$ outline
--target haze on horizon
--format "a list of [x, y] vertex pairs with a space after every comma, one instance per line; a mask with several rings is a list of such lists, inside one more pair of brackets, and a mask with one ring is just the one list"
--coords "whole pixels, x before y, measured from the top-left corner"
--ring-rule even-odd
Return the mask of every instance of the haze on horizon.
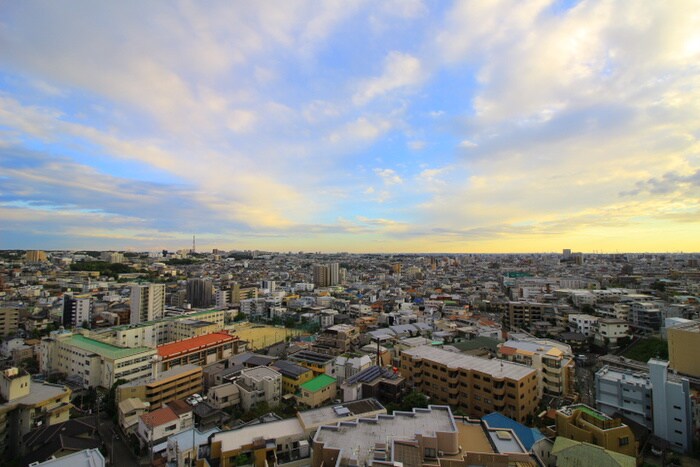
[[700, 2], [696, 1], [479, 1], [453, 2], [396, 0], [392, 1], [176, 2], [3, 2], [0, 6], [0, 249], [117, 249], [148, 250], [188, 248], [196, 232], [198, 248], [370, 252], [541, 252], [572, 248], [578, 251], [700, 251]]

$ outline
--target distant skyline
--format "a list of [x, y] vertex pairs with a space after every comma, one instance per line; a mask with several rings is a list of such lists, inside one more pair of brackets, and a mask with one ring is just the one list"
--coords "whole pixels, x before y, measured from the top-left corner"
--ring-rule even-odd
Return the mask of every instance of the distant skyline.
[[4, 2], [0, 4], [0, 249], [176, 250], [189, 248], [196, 232], [198, 250], [222, 249], [287, 251], [449, 253], [560, 252], [563, 247], [585, 252], [700, 251], [700, 3], [696, 1], [479, 1], [350, 1], [172, 2]]

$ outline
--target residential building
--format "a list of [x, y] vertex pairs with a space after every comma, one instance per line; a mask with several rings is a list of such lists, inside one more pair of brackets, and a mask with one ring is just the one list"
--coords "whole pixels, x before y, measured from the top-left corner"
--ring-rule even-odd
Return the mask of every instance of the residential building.
[[603, 413], [583, 404], [568, 406], [555, 411], [556, 435], [578, 441], [597, 445], [606, 449], [637, 458], [639, 446], [633, 431], [629, 426], [622, 423], [620, 419], [614, 419]]
[[203, 366], [231, 357], [239, 352], [239, 340], [237, 336], [233, 336], [223, 331], [191, 338], [157, 346], [157, 352], [159, 359], [159, 370], [163, 371], [175, 366], [187, 364], [191, 364]]
[[271, 368], [261, 366], [242, 370], [239, 379], [234, 383], [239, 386], [240, 392], [241, 406], [245, 411], [249, 410], [255, 405], [262, 402], [266, 402], [270, 407], [278, 405], [281, 401], [282, 391], [282, 377], [279, 372]]
[[700, 321], [693, 321], [693, 322], [673, 327], [667, 329], [669, 358], [670, 367], [682, 374], [700, 378], [700, 359], [695, 352], [689, 352], [688, 349], [700, 349]]
[[594, 343], [598, 346], [610, 349], [615, 349], [620, 347], [620, 343], [625, 342], [629, 335], [629, 325], [626, 320], [614, 318], [599, 318], [594, 329]]
[[328, 264], [317, 264], [313, 266], [313, 284], [319, 287], [327, 287], [337, 285], [339, 284], [339, 263], [330, 263]]
[[40, 262], [44, 262], [48, 261], [46, 251], [36, 250], [30, 250], [26, 252], [26, 261], [31, 263]]
[[320, 406], [331, 400], [335, 399], [337, 390], [337, 384], [336, 379], [328, 375], [322, 374], [305, 383], [300, 386], [300, 391], [297, 400], [302, 407], [315, 408]]
[[581, 333], [588, 338], [593, 337], [598, 321], [598, 317], [582, 313], [580, 314], [570, 314], [568, 317], [569, 326], [571, 331]]
[[[22, 437], [22, 452], [16, 465], [28, 466], [55, 458], [62, 459], [83, 449], [97, 449], [104, 446], [97, 429], [97, 421], [95, 415], [86, 417], [74, 418], [53, 425], [43, 424]], [[89, 464], [84, 467], [93, 467]], [[76, 467], [73, 463], [72, 467]]]
[[688, 452], [692, 449], [693, 433], [692, 411], [689, 382], [688, 378], [669, 378], [668, 370], [669, 362], [651, 358], [648, 363], [649, 367], [649, 375], [652, 386], [652, 398], [654, 414], [653, 418], [654, 424], [654, 434], [665, 440], [669, 441], [672, 449], [682, 452]]
[[303, 384], [313, 379], [314, 375], [313, 370], [286, 360], [278, 360], [273, 363], [272, 368], [278, 371], [282, 376], [282, 391], [283, 395], [289, 394], [293, 395], [299, 392], [299, 387]]
[[408, 390], [406, 379], [395, 371], [375, 365], [373, 365], [350, 377], [345, 379], [340, 385], [342, 400], [346, 402], [367, 398], [374, 398], [384, 402], [393, 402], [399, 400]]
[[302, 350], [288, 356], [288, 360], [312, 370], [314, 375], [327, 374], [331, 376], [335, 376], [334, 358], [335, 357], [308, 350]]
[[507, 324], [509, 329], [513, 330], [518, 329], [529, 329], [536, 322], [543, 321], [548, 314], [553, 312], [553, 306], [547, 303], [527, 302], [509, 302], [508, 307]]
[[196, 393], [201, 393], [203, 389], [202, 367], [194, 364], [184, 364], [162, 372], [156, 371], [149, 377], [131, 381], [117, 387], [116, 398], [117, 403], [133, 398], [136, 398], [150, 405], [150, 410], [155, 410], [175, 400], [182, 400]]
[[149, 412], [150, 404], [138, 398], [129, 398], [124, 400], [119, 401], [117, 405], [118, 418], [118, 422], [123, 432], [128, 435], [136, 432], [138, 425], [140, 416]]
[[448, 351], [429, 346], [422, 346], [402, 351], [400, 363], [400, 372], [416, 390], [423, 392], [434, 401], [456, 407], [474, 417], [480, 417], [494, 411], [498, 411], [517, 421], [524, 422], [527, 417], [536, 413], [540, 398], [539, 395], [537, 371], [524, 365], [495, 359], [486, 359]]
[[136, 433], [139, 440], [142, 446], [152, 446], [167, 439], [168, 436], [178, 433], [183, 430], [193, 426], [193, 415], [191, 409], [187, 409], [178, 405], [176, 408], [167, 405], [163, 407], [140, 416], [139, 423]]
[[23, 437], [37, 427], [44, 425], [53, 425], [67, 421], [70, 416], [70, 410], [72, 406], [70, 402], [71, 390], [63, 385], [32, 381], [29, 374], [13, 367], [0, 372], [0, 395], [4, 403], [0, 404], [0, 455], [4, 455], [10, 458], [22, 452], [23, 444]]
[[16, 334], [19, 327], [19, 309], [15, 308], [7, 307], [5, 308], [0, 308], [0, 336], [4, 337], [5, 336]]
[[90, 326], [92, 318], [92, 305], [93, 301], [91, 295], [81, 295], [73, 296], [69, 294], [65, 294], [63, 298], [63, 317], [62, 321], [64, 328], [69, 329], [82, 326], [86, 327]]
[[130, 301], [131, 311], [131, 325], [162, 318], [164, 316], [165, 302], [165, 284], [135, 284], [131, 286], [131, 297]]
[[642, 333], [647, 334], [657, 332], [660, 330], [663, 320], [663, 314], [659, 307], [654, 303], [646, 301], [637, 301], [631, 303], [628, 318], [631, 329], [638, 333]]
[[193, 308], [197, 308], [208, 307], [212, 305], [213, 287], [211, 279], [193, 278], [195, 279], [188, 279], [187, 284], [187, 299]]
[[240, 387], [234, 383], [229, 382], [209, 388], [207, 395], [209, 405], [219, 410], [231, 407], [235, 407], [239, 406], [241, 402], [240, 391]]
[[538, 386], [539, 398], [545, 394], [553, 396], [563, 397], [570, 396], [574, 393], [575, 369], [575, 364], [570, 346], [546, 339], [538, 339], [516, 340], [511, 339], [498, 345], [497, 357], [509, 361], [523, 364], [533, 368], [538, 372]]
[[318, 336], [313, 346], [313, 350], [322, 353], [336, 356], [353, 350], [359, 340], [360, 335], [359, 330], [356, 326], [345, 324], [338, 324], [323, 330]]
[[635, 371], [612, 368], [608, 364], [595, 373], [595, 393], [597, 409], [609, 416], [621, 415], [653, 431], [652, 404], [652, 386], [647, 374]]
[[114, 383], [120, 379], [127, 381], [152, 376], [153, 357], [156, 353], [155, 349], [144, 347], [128, 348], [120, 347], [87, 337], [83, 335], [64, 331], [54, 331], [49, 338], [44, 338], [39, 346], [39, 362], [40, 370], [46, 373], [61, 373], [81, 384], [85, 388], [93, 388], [99, 386], [105, 388], [111, 388]]
[[339, 383], [342, 383], [345, 379], [353, 376], [368, 368], [373, 365], [373, 358], [368, 355], [354, 356], [349, 356], [341, 355], [336, 358], [334, 363], [335, 369], [335, 375]]

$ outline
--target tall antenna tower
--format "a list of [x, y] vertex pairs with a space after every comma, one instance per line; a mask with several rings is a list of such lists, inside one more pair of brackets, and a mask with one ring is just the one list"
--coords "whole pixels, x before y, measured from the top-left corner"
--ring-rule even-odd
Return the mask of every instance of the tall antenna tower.
[[194, 254], [196, 252], [195, 245], [195, 235], [193, 235], [192, 248], [192, 253]]

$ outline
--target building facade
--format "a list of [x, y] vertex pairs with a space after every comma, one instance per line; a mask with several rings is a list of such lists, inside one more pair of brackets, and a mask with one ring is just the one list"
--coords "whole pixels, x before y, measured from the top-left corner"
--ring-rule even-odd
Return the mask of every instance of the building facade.
[[134, 284], [131, 288], [131, 296], [130, 300], [131, 312], [131, 324], [136, 324], [161, 318], [164, 316], [165, 304], [165, 284]]

